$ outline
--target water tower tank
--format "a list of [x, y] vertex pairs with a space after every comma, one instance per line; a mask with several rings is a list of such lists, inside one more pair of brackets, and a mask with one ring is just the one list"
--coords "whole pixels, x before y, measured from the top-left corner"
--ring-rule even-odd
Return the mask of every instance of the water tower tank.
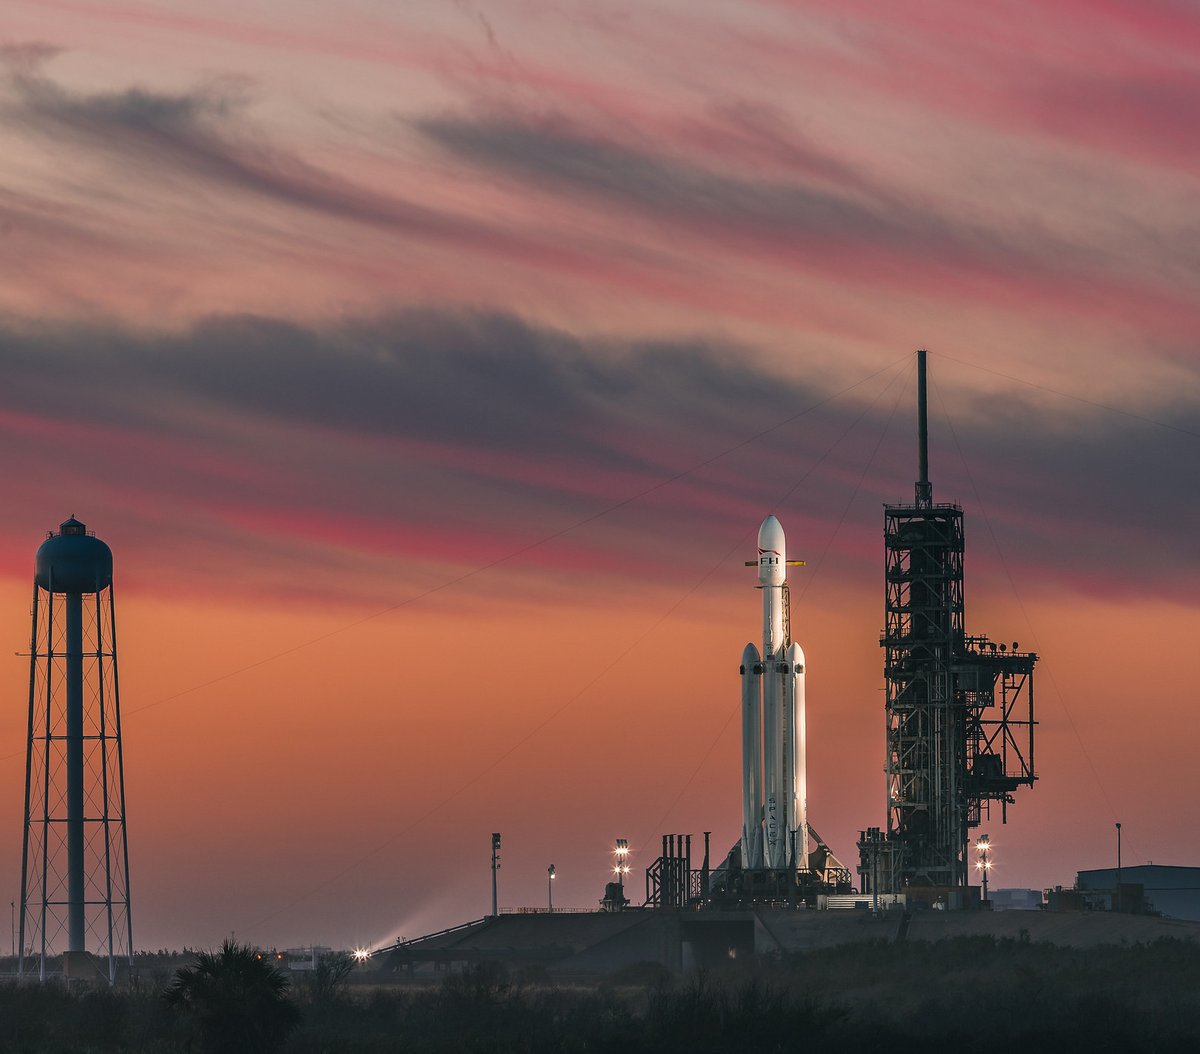
[[98, 593], [111, 586], [113, 571], [113, 557], [109, 546], [94, 536], [87, 533], [86, 526], [72, 516], [62, 523], [58, 535], [51, 534], [38, 549], [35, 560], [35, 579], [37, 586], [43, 590], [57, 594], [81, 594]]

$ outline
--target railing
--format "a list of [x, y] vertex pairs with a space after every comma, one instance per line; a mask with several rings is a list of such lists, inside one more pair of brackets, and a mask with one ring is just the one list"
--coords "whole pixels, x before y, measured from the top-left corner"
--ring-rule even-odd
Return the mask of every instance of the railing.
[[429, 940], [475, 927], [487, 921], [487, 917], [484, 917], [418, 937], [407, 940], [398, 940], [394, 944], [375, 949], [373, 955], [419, 944]]
[[595, 909], [579, 908], [557, 908], [553, 909], [536, 907], [500, 907], [500, 914], [507, 915], [551, 914], [555, 915], [572, 914], [599, 914]]

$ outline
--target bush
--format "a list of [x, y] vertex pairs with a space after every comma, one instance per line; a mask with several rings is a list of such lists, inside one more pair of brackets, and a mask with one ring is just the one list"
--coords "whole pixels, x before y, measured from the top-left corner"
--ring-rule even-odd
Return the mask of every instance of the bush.
[[268, 1051], [279, 1048], [299, 1022], [299, 1011], [288, 997], [289, 981], [271, 962], [249, 946], [226, 940], [219, 952], [197, 952], [193, 965], [179, 969], [164, 994], [165, 1005], [183, 1013], [191, 1023], [194, 1035], [205, 1050], [218, 1054], [247, 1051]]

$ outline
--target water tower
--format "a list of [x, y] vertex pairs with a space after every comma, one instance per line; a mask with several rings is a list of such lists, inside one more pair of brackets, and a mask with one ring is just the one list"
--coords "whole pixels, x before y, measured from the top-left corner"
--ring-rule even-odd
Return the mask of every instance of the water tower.
[[126, 813], [117, 672], [112, 552], [72, 516], [37, 550], [32, 607], [29, 713], [22, 862], [19, 973], [36, 970], [44, 980], [51, 957], [61, 954], [63, 974], [96, 978], [98, 972], [115, 983], [119, 963], [132, 964], [132, 938], [125, 817]]

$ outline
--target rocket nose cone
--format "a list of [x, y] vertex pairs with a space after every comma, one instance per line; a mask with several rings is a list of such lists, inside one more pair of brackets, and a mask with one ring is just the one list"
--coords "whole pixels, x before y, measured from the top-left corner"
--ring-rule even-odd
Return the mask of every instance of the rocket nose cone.
[[780, 521], [774, 515], [770, 515], [763, 521], [758, 534], [758, 547], [760, 552], [765, 551], [778, 553], [782, 559], [785, 548], [785, 535]]

